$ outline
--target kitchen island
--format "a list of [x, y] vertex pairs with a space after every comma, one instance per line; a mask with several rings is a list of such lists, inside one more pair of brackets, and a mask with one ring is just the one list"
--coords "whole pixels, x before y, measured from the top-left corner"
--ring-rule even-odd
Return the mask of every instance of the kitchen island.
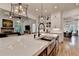
[[58, 42], [57, 38], [58, 39], [57, 37], [59, 36], [53, 34], [52, 37], [55, 36], [53, 39], [54, 40], [48, 41], [39, 39], [45, 36], [43, 35], [39, 37], [35, 38], [34, 39], [34, 34], [26, 34], [24, 35], [18, 36], [14, 36], [2, 38], [0, 38], [0, 56], [44, 56], [42, 55], [46, 56], [51, 55], [55, 55], [56, 53], [56, 49], [59, 47], [55, 45], [57, 45], [56, 41], [57, 39], [57, 43]]

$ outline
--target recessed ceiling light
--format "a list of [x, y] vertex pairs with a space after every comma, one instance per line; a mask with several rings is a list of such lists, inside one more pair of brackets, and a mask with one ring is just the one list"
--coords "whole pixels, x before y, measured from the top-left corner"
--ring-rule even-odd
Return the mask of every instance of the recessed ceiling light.
[[23, 13], [24, 14], [25, 14], [24, 10]]
[[22, 6], [20, 6], [20, 9], [22, 9]]
[[55, 6], [54, 6], [55, 9], [59, 7]]
[[17, 8], [15, 11], [16, 12], [18, 12]]
[[36, 10], [37, 11], [38, 11], [37, 7]]
[[15, 8], [18, 9], [18, 7]]
[[44, 11], [47, 12], [47, 10]]

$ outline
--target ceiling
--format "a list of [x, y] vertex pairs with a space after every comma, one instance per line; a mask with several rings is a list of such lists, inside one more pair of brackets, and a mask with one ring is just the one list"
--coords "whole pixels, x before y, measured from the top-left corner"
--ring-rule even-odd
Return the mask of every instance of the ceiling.
[[[58, 11], [65, 11], [70, 10], [76, 8], [78, 8], [79, 6], [79, 5], [77, 5], [74, 3], [47, 3], [39, 4], [41, 3], [34, 4], [30, 4], [32, 3], [28, 4], [28, 12], [29, 12], [33, 14], [39, 16], [37, 15], [41, 15], [41, 11], [43, 15], [52, 15], [50, 14]], [[41, 5], [43, 5], [42, 11], [41, 9]], [[37, 9], [38, 9], [38, 10], [37, 11]]]
[[[76, 6], [76, 3], [42, 3], [44, 4], [38, 3], [23, 3], [24, 5], [28, 4], [28, 13], [30, 13], [35, 16], [38, 16], [42, 14], [46, 16], [49, 15], [51, 15], [51, 13], [58, 12], [59, 11], [63, 11], [61, 12], [69, 10], [76, 8], [78, 8], [79, 7], [78, 3]], [[10, 3], [0, 3], [0, 8], [1, 8], [5, 9], [10, 10]], [[41, 4], [43, 8], [41, 10]]]

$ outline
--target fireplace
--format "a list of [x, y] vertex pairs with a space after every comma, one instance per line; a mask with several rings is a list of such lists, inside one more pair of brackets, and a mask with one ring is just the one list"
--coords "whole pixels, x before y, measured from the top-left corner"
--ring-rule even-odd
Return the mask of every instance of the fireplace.
[[9, 27], [7, 28], [12, 27], [13, 27], [13, 21], [12, 20], [4, 19], [3, 18], [2, 23], [3, 27]]
[[13, 33], [14, 32], [14, 28], [12, 28], [8, 27], [10, 28], [2, 27], [1, 30], [2, 33], [8, 33], [6, 34]]

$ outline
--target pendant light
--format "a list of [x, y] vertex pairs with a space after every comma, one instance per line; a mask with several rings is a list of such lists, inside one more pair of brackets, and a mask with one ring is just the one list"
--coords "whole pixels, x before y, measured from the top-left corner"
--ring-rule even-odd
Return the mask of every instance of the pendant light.
[[11, 7], [10, 18], [12, 17], [13, 18], [17, 18], [21, 19], [24, 14], [26, 18], [27, 17], [27, 13], [28, 5], [25, 4], [25, 5], [21, 3], [11, 3]]

